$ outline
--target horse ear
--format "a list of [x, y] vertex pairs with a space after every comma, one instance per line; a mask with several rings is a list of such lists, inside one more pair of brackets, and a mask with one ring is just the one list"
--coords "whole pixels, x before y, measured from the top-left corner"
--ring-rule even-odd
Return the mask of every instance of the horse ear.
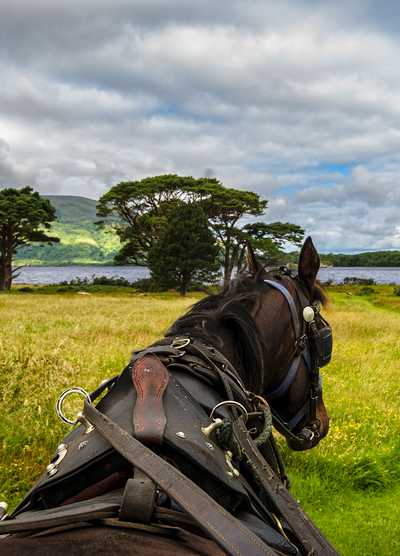
[[309, 290], [311, 292], [315, 282], [318, 271], [320, 267], [320, 258], [316, 250], [312, 241], [311, 237], [307, 237], [302, 247], [300, 254], [298, 268], [298, 274], [301, 281], [305, 283]]
[[255, 276], [263, 267], [263, 265], [258, 261], [253, 249], [250, 243], [248, 242], [247, 241], [246, 248], [246, 268], [248, 271], [250, 275]]

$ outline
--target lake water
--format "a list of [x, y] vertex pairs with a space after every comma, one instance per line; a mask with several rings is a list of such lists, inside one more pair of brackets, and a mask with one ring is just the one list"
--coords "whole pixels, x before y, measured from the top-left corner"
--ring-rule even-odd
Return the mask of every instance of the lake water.
[[321, 268], [318, 277], [323, 282], [330, 280], [336, 283], [342, 283], [345, 277], [371, 278], [378, 284], [387, 284], [389, 283], [400, 284], [400, 267], [331, 267], [327, 268]]
[[[125, 278], [130, 282], [150, 276], [147, 267], [127, 266], [81, 266], [44, 267], [36, 266], [31, 266], [21, 269], [19, 276], [14, 281], [15, 283], [34, 284], [53, 284], [71, 280], [77, 277], [82, 278], [90, 278], [94, 276], [121, 277]], [[372, 267], [330, 267], [328, 268], [322, 268], [319, 273], [319, 279], [324, 282], [330, 280], [337, 283], [341, 283], [347, 277], [373, 278], [376, 283], [393, 283], [400, 284], [400, 268]]]
[[14, 281], [15, 283], [32, 284], [55, 284], [66, 281], [70, 281], [76, 278], [92, 278], [93, 276], [122, 277], [131, 282], [150, 276], [147, 267], [133, 266], [129, 265], [125, 266], [113, 266], [75, 265], [73, 266], [56, 266], [52, 267], [30, 266], [22, 268], [19, 275]]

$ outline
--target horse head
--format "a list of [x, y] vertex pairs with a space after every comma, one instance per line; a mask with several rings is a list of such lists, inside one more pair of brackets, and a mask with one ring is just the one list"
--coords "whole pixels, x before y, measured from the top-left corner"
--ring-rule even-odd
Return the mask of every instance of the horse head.
[[263, 353], [263, 381], [261, 387], [263, 395], [271, 407], [276, 428], [284, 435], [289, 446], [295, 450], [305, 450], [314, 447], [329, 431], [329, 417], [323, 401], [320, 368], [329, 362], [332, 348], [331, 328], [321, 315], [320, 310], [326, 298], [316, 279], [320, 264], [320, 260], [311, 238], [307, 238], [300, 252], [297, 276], [285, 269], [278, 271], [267, 271], [258, 261], [251, 247], [248, 247], [248, 275], [257, 285], [260, 292], [259, 301], [253, 312], [256, 325], [262, 339]]
[[206, 297], [194, 305], [190, 311], [173, 324], [167, 335], [188, 334], [198, 338], [219, 350], [230, 361], [248, 390], [265, 399], [270, 404], [275, 426], [286, 438], [288, 445], [294, 450], [305, 450], [313, 447], [328, 433], [329, 419], [322, 397], [322, 383], [318, 369], [329, 361], [331, 350], [331, 329], [319, 312], [326, 298], [316, 281], [320, 260], [312, 241], [309, 237], [303, 245], [300, 255], [297, 275], [285, 269], [267, 270], [257, 259], [249, 244], [246, 269], [219, 294]]

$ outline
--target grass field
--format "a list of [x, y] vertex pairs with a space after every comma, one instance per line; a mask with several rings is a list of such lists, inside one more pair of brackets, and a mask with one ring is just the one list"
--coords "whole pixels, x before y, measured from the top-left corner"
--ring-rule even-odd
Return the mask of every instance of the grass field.
[[[400, 417], [399, 410], [400, 388], [400, 297], [393, 295], [393, 287], [377, 287], [367, 295], [358, 295], [359, 287], [330, 289], [331, 302], [325, 314], [333, 326], [335, 343], [333, 362], [323, 371], [325, 401], [331, 416], [331, 431], [319, 447], [307, 453], [295, 453], [283, 448], [293, 485], [292, 492], [342, 555], [400, 555], [400, 518], [397, 501], [400, 494]], [[91, 390], [103, 379], [118, 373], [125, 365], [133, 348], [145, 346], [158, 337], [198, 296], [183, 298], [172, 294], [154, 295], [134, 294], [116, 291], [89, 295], [13, 293], [0, 295], [0, 497], [14, 506], [48, 462], [51, 453], [67, 430], [57, 419], [53, 409], [56, 398], [64, 388], [75, 384]]]

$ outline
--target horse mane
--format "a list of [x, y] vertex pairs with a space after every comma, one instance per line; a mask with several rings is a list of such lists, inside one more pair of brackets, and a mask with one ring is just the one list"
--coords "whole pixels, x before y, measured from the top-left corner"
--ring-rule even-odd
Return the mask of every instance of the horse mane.
[[186, 334], [190, 334], [220, 350], [224, 344], [221, 335], [222, 328], [232, 332], [236, 340], [234, 344], [236, 369], [249, 390], [256, 392], [260, 391], [263, 382], [264, 352], [263, 342], [258, 332], [253, 314], [259, 298], [259, 292], [255, 291], [257, 284], [257, 279], [244, 276], [240, 276], [234, 280], [220, 293], [208, 296], [194, 304], [188, 312], [177, 320], [167, 332], [166, 336]]
[[[218, 349], [222, 349], [223, 341], [220, 333], [222, 328], [233, 333], [236, 341], [234, 343], [236, 368], [248, 389], [254, 392], [259, 392], [264, 381], [264, 356], [265, 344], [258, 331], [254, 317], [257, 312], [262, 283], [261, 276], [276, 280], [281, 281], [285, 274], [294, 277], [285, 269], [272, 269], [267, 271], [263, 268], [254, 276], [243, 273], [233, 280], [219, 293], [207, 296], [196, 303], [167, 330], [166, 337], [171, 336], [189, 334]], [[325, 306], [327, 298], [320, 284], [316, 283], [311, 293], [313, 302], [318, 301]]]

